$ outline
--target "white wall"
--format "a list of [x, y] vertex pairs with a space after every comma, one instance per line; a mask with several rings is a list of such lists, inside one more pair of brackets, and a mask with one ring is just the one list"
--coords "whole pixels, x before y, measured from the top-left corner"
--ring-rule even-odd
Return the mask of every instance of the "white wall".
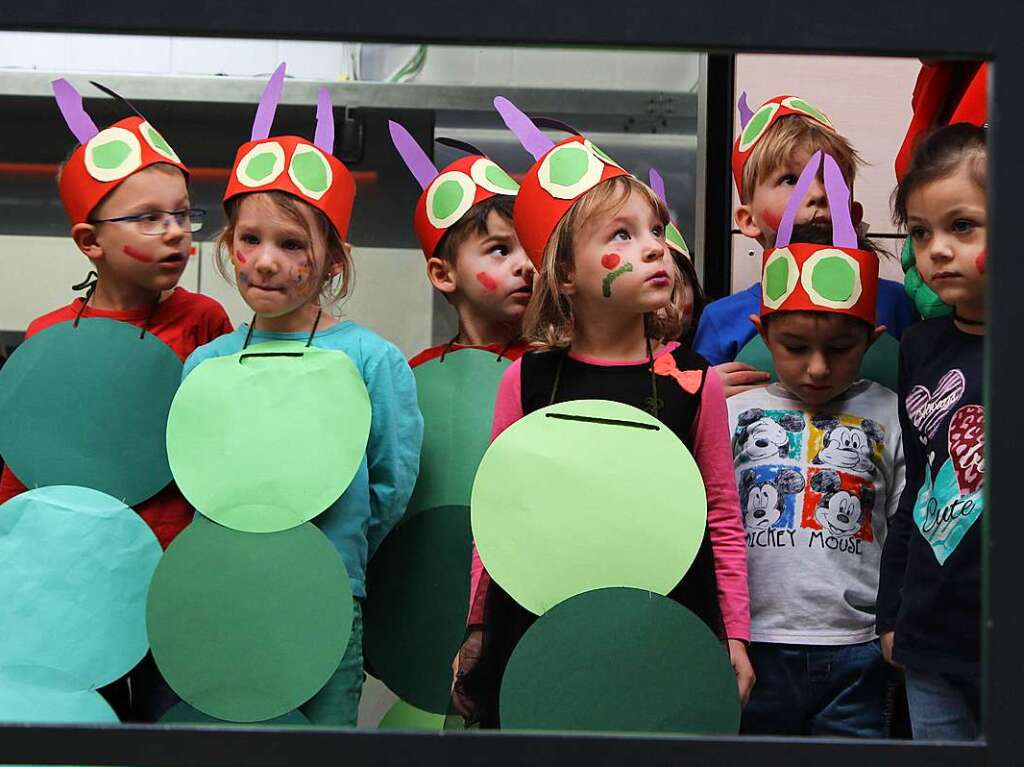
[[[889, 214], [889, 196], [895, 184], [893, 164], [911, 117], [910, 101], [920, 64], [917, 59], [775, 55], [737, 55], [736, 72], [736, 96], [746, 89], [752, 110], [771, 97], [785, 93], [798, 95], [826, 113], [840, 132], [848, 138], [867, 163], [858, 173], [853, 196], [863, 204], [872, 233], [894, 233]], [[744, 289], [759, 279], [761, 250], [757, 243], [737, 233], [733, 238], [733, 290]], [[883, 259], [881, 276], [902, 281], [902, 272], [897, 259]], [[899, 244], [883, 238], [880, 242], [891, 250]], [[734, 208], [739, 202], [734, 188]]]

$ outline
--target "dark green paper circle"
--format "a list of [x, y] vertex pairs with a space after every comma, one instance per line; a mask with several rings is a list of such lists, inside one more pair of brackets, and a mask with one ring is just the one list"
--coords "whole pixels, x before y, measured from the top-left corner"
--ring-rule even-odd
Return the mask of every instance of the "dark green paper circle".
[[[212, 724], [230, 726], [236, 726], [241, 723], [226, 721], [212, 717], [194, 708], [182, 700], [163, 715], [159, 721], [162, 724]], [[281, 716], [269, 720], [254, 723], [265, 726], [310, 726], [310, 721], [298, 710], [294, 710]]]
[[499, 700], [502, 729], [615, 731], [699, 734], [737, 734], [740, 710], [735, 676], [725, 647], [697, 616], [671, 599], [641, 589], [611, 588], [582, 593], [552, 608], [529, 628], [512, 654], [503, 677]]
[[193, 707], [218, 719], [240, 722], [262, 721], [283, 715], [306, 702], [321, 689], [339, 665], [347, 646], [352, 624], [352, 598], [347, 571], [335, 547], [318, 528], [309, 523], [277, 533], [242, 533], [198, 517], [179, 535], [165, 553], [151, 583], [147, 608], [147, 628], [153, 654], [160, 671], [176, 693]]
[[0, 371], [0, 452], [17, 478], [28, 487], [67, 485], [95, 488], [131, 506], [154, 496], [171, 481], [164, 437], [168, 411], [181, 377], [182, 363], [173, 350], [157, 337], [147, 332], [140, 340], [140, 329], [127, 323], [101, 318], [84, 318], [75, 329], [71, 321], [57, 324], [37, 333], [21, 344]]
[[260, 343], [241, 353], [203, 361], [186, 379], [174, 399], [167, 424], [167, 450], [176, 483], [188, 500], [205, 516], [233, 529], [251, 532], [273, 532], [297, 526], [319, 515], [343, 494], [364, 459], [371, 418], [369, 396], [358, 369], [346, 354], [285, 341]]
[[[898, 391], [898, 368], [899, 342], [890, 333], [884, 333], [867, 351], [863, 358], [859, 374], [861, 378], [873, 381], [893, 391]], [[735, 360], [747, 364], [756, 369], [769, 372], [773, 381], [777, 381], [778, 377], [770, 351], [758, 333], [742, 348]]]
[[446, 714], [452, 678], [451, 663], [464, 638], [469, 601], [472, 540], [467, 506], [428, 509], [392, 531], [379, 548], [367, 567], [367, 597], [364, 607], [364, 655], [374, 674], [401, 698], [416, 707], [435, 714]]
[[419, 405], [424, 419], [424, 432], [418, 480], [406, 513], [406, 519], [425, 509], [447, 506], [468, 506], [476, 471], [490, 441], [491, 425], [497, 388], [501, 378], [511, 361], [492, 352], [476, 349], [458, 349], [444, 355], [444, 360], [434, 359], [414, 368]]

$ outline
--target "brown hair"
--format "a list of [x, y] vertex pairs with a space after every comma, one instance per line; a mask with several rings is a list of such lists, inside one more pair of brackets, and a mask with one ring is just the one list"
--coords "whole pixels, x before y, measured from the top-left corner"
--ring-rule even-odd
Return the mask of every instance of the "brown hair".
[[[647, 186], [631, 176], [618, 176], [597, 185], [578, 200], [556, 226], [545, 247], [542, 266], [537, 275], [532, 296], [523, 318], [523, 337], [547, 348], [564, 348], [569, 346], [573, 338], [575, 320], [570, 299], [560, 292], [560, 286], [569, 279], [574, 269], [574, 243], [581, 230], [592, 220], [610, 213], [624, 204], [631, 194], [639, 194], [657, 214], [663, 224], [669, 223], [669, 214], [664, 202]], [[679, 308], [673, 299], [664, 309], [645, 315], [645, 329], [649, 337], [663, 340], [676, 338], [681, 333], [682, 323]]]
[[[229, 282], [233, 282], [233, 272], [230, 256], [238, 214], [242, 200], [248, 197], [265, 199], [287, 218], [302, 228], [312, 245], [315, 241], [314, 233], [302, 212], [303, 206], [314, 213], [315, 226], [326, 245], [326, 252], [321, 276], [322, 286], [319, 292], [321, 305], [332, 306], [349, 294], [354, 273], [353, 264], [347, 243], [342, 242], [335, 228], [323, 212], [285, 192], [273, 190], [264, 192], [255, 192], [237, 196], [227, 201], [225, 207], [228, 221], [216, 240], [216, 264], [219, 272]], [[327, 268], [336, 261], [342, 264], [340, 279], [327, 279]]]
[[847, 138], [807, 117], [800, 115], [787, 115], [771, 125], [755, 146], [744, 168], [740, 193], [741, 203], [749, 203], [758, 184], [767, 178], [778, 168], [783, 166], [794, 153], [801, 149], [811, 152], [821, 150], [831, 155], [839, 166], [848, 184], [852, 188], [858, 166], [864, 163]]
[[987, 172], [986, 134], [984, 129], [967, 123], [960, 123], [937, 129], [924, 138], [915, 148], [908, 170], [892, 194], [893, 222], [902, 228], [906, 227], [908, 217], [907, 202], [912, 193], [929, 184], [952, 175], [962, 166], [966, 164], [973, 180], [985, 191]]
[[433, 256], [454, 265], [460, 246], [471, 237], [477, 235], [486, 235], [488, 231], [487, 222], [491, 212], [496, 212], [508, 222], [512, 222], [515, 196], [499, 194], [482, 201], [471, 207], [462, 218], [448, 229], [437, 244]]

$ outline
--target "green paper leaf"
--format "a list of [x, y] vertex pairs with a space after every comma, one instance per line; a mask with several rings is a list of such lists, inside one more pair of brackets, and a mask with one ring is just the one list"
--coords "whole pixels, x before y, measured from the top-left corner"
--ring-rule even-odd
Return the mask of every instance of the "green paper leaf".
[[706, 525], [706, 498], [699, 470], [683, 443], [666, 427], [644, 411], [619, 403], [600, 400], [577, 400], [541, 408], [513, 424], [494, 441], [481, 462], [472, 493], [472, 530], [481, 558], [494, 580], [525, 608], [538, 615], [575, 594], [602, 587], [629, 586], [666, 594], [681, 580], [696, 556]]
[[86, 318], [75, 329], [72, 322], [60, 323], [38, 333], [22, 343], [0, 371], [0, 451], [15, 475], [27, 486], [70, 485], [94, 488], [134, 506], [164, 488], [171, 480], [164, 436], [168, 411], [181, 377], [182, 362], [168, 345], [148, 332], [141, 340], [139, 327], [115, 320]]
[[367, 599], [364, 606], [364, 652], [368, 666], [397, 696], [420, 708], [442, 716], [447, 711], [452, 678], [451, 663], [463, 640], [469, 603], [472, 542], [468, 507], [443, 507], [424, 511], [391, 532], [369, 563], [367, 571]]
[[274, 718], [296, 709], [319, 691], [339, 666], [347, 645], [352, 626], [353, 606], [348, 574], [336, 548], [319, 529], [309, 523], [278, 533], [244, 533], [224, 527], [197, 516], [196, 521], [182, 532], [169, 547], [152, 580], [147, 609], [147, 627], [155, 661], [166, 680], [181, 698], [210, 717], [238, 722], [255, 722]]
[[735, 677], [726, 649], [708, 627], [690, 611], [670, 599], [642, 590], [617, 588], [593, 591], [573, 597], [551, 609], [529, 628], [511, 655], [502, 680], [500, 696], [501, 725], [503, 729], [621, 732], [652, 732], [703, 735], [735, 735], [739, 728], [740, 708]]
[[368, 392], [357, 368], [346, 354], [289, 341], [259, 343], [240, 353], [204, 361], [186, 378], [174, 399], [167, 424], [167, 451], [176, 482], [187, 499], [204, 515], [224, 525], [243, 531], [268, 532], [291, 528], [318, 516], [343, 494], [364, 459], [371, 418]]
[[424, 509], [445, 506], [468, 506], [477, 468], [490, 442], [491, 425], [497, 388], [501, 378], [511, 361], [506, 358], [498, 359], [495, 353], [477, 349], [459, 349], [445, 355], [443, 361], [435, 359], [413, 368], [419, 404], [424, 420], [424, 437], [421, 452], [419, 476], [406, 515], [406, 519]]

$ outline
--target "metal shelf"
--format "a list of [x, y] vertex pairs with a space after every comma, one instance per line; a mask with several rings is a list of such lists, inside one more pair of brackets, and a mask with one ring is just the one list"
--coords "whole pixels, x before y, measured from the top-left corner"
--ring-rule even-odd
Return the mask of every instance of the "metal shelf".
[[[477, 111], [491, 112], [493, 96], [500, 92], [528, 111], [557, 114], [645, 116], [655, 119], [695, 118], [697, 114], [697, 93], [682, 92], [449, 85], [406, 83], [334, 82], [289, 79], [282, 95], [281, 104], [306, 105], [315, 103], [317, 91], [324, 85], [329, 86], [335, 106], [375, 108]], [[255, 104], [265, 84], [265, 78], [105, 74], [70, 74], [38, 71], [0, 70], [0, 97], [51, 97], [50, 81], [64, 76], [88, 98], [109, 98], [88, 84], [90, 79], [98, 79], [129, 100]]]

